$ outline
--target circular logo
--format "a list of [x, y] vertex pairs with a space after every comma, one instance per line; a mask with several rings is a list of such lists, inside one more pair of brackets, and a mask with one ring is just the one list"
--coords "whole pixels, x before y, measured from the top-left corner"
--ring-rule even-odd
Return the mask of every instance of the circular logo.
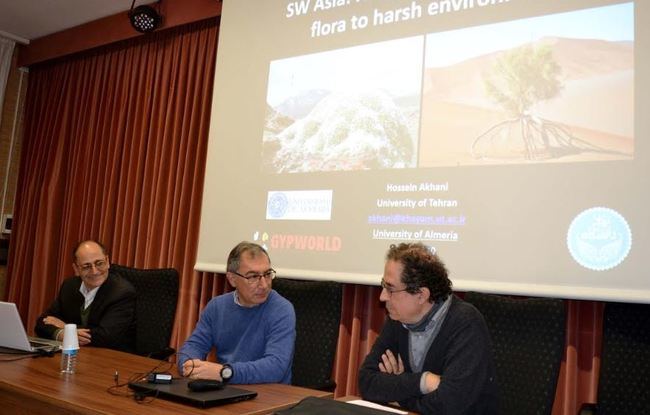
[[286, 212], [288, 205], [288, 198], [284, 193], [280, 192], [276, 192], [271, 194], [268, 200], [267, 205], [267, 211], [269, 216], [273, 218], [280, 218], [284, 216]]
[[595, 207], [586, 210], [577, 215], [569, 226], [567, 237], [568, 249], [574, 260], [584, 267], [592, 270], [601, 271], [607, 270], [617, 266], [625, 259], [631, 248], [632, 238], [629, 225], [622, 215], [612, 209], [601, 207]]

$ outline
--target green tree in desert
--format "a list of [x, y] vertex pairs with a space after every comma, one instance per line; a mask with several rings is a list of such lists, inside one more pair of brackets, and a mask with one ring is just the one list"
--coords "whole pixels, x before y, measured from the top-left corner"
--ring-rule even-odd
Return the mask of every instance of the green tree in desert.
[[496, 61], [483, 78], [487, 96], [508, 113], [511, 118], [492, 127], [476, 138], [472, 146], [472, 152], [475, 157], [485, 157], [498, 142], [508, 146], [508, 141], [523, 140], [524, 158], [535, 159], [541, 157], [551, 157], [555, 146], [562, 147], [569, 144], [566, 130], [561, 126], [536, 117], [533, 112], [534, 106], [543, 101], [558, 97], [563, 87], [560, 77], [562, 72], [561, 68], [554, 58], [552, 48], [548, 45], [525, 45], [504, 53]]
[[554, 59], [550, 46], [546, 45], [536, 47], [526, 45], [506, 53], [496, 62], [491, 75], [485, 79], [485, 86], [488, 96], [515, 116], [522, 116], [528, 113], [531, 107], [538, 102], [556, 97], [560, 93], [562, 86], [559, 78], [561, 74], [561, 68]]

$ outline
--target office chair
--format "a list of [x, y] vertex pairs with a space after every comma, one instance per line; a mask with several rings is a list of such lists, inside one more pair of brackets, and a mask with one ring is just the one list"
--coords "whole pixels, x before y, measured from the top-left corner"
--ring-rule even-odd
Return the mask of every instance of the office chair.
[[598, 387], [598, 405], [586, 404], [581, 409], [580, 414], [595, 414], [618, 415], [645, 414], [650, 413], [650, 304], [632, 304], [608, 302], [604, 306], [601, 364]]
[[565, 345], [566, 308], [562, 299], [539, 298], [515, 299], [503, 296], [472, 292], [467, 292], [464, 299], [475, 306], [484, 316], [491, 336], [498, 384], [499, 388], [501, 413], [522, 415], [531, 414], [550, 414], [552, 410], [560, 367]]
[[111, 270], [128, 279], [135, 288], [137, 293], [136, 314], [136, 353], [142, 355], [161, 360], [167, 358], [175, 352], [169, 345], [173, 327], [177, 303], [179, 282], [178, 272], [174, 268], [151, 269], [141, 269], [128, 267], [116, 264], [111, 264]]
[[276, 278], [272, 284], [273, 289], [293, 304], [296, 315], [296, 333], [295, 350], [292, 369], [292, 385], [327, 391], [334, 391], [336, 384], [331, 378], [339, 331], [342, 297], [342, 287], [340, 283], [325, 281], [302, 281], [280, 278]]

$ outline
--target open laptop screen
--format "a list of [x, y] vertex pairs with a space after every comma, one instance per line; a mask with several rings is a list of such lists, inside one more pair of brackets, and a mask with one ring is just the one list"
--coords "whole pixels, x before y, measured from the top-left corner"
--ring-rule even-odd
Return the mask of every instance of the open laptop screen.
[[[19, 314], [16, 305], [12, 303], [0, 301], [0, 347], [18, 350], [27, 352], [52, 351], [56, 351], [60, 349], [60, 342], [53, 340], [37, 338], [32, 338], [28, 337], [26, 331]], [[32, 341], [36, 344], [31, 344]]]

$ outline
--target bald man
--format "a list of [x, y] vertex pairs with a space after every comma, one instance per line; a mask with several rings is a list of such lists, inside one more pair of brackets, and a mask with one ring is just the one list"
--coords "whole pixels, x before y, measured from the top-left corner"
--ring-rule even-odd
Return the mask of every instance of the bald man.
[[65, 280], [60, 287], [57, 297], [47, 310], [38, 318], [36, 325], [36, 334], [41, 337], [62, 340], [64, 324], [71, 323], [77, 324], [77, 332], [80, 346], [90, 346], [103, 347], [130, 352], [135, 351], [135, 324], [136, 290], [126, 279], [110, 271], [110, 260], [105, 248], [99, 241], [87, 240], [78, 244], [73, 251], [73, 268], [76, 275]]

